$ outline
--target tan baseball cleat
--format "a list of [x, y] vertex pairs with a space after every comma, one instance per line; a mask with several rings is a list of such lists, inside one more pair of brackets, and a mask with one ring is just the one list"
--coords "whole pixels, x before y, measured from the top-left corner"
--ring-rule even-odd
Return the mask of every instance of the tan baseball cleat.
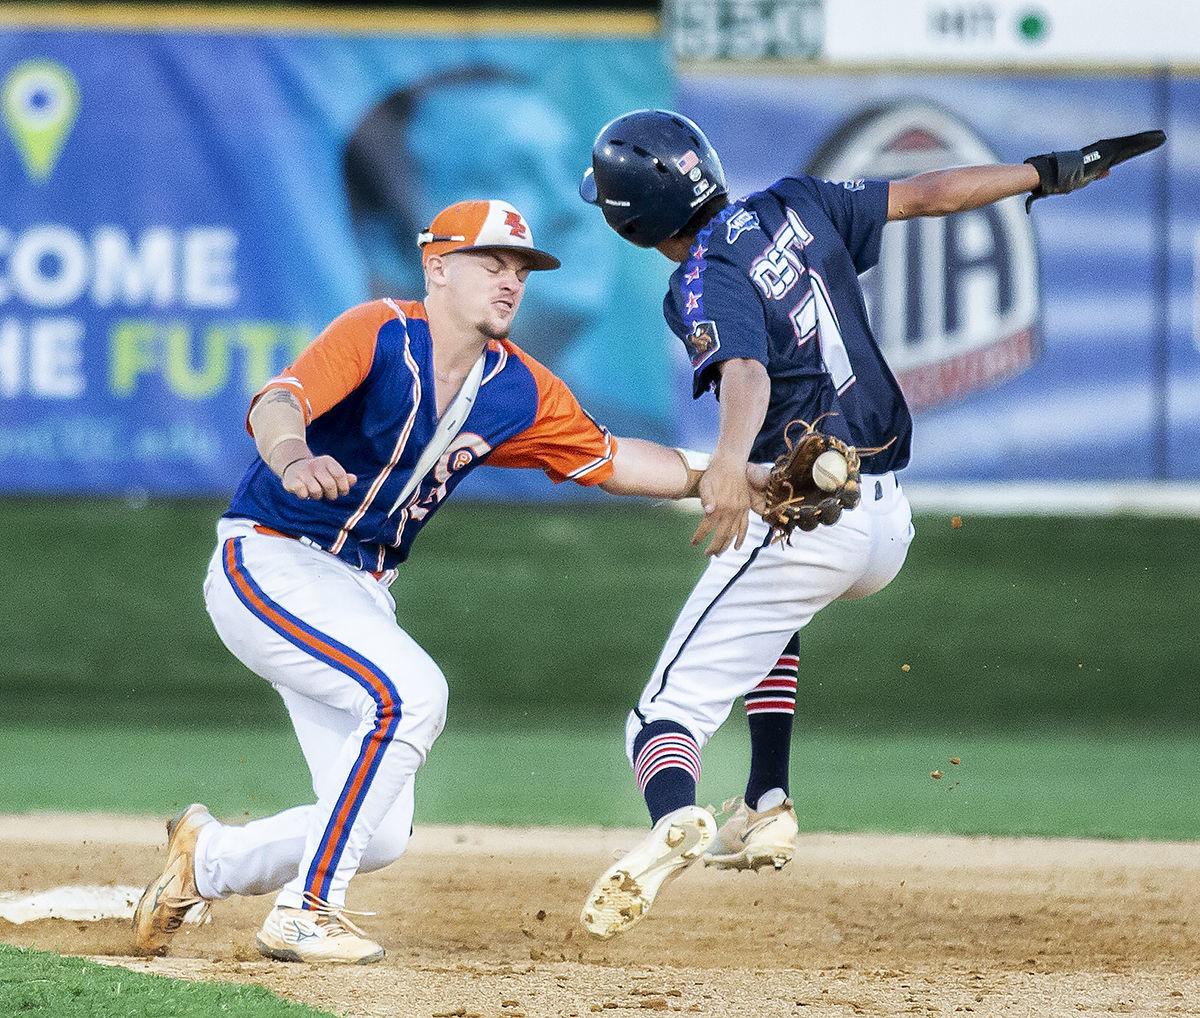
[[594, 885], [581, 911], [581, 922], [590, 934], [601, 939], [607, 939], [630, 928], [644, 918], [658, 893], [666, 884], [703, 855], [716, 834], [716, 820], [708, 810], [697, 806], [685, 806], [662, 817], [643, 841], [604, 872]]
[[281, 961], [338, 964], [369, 964], [382, 960], [386, 953], [381, 946], [367, 938], [364, 932], [347, 918], [346, 911], [320, 901], [315, 909], [306, 909], [277, 906], [270, 912], [256, 938], [257, 949], [266, 957]]
[[780, 805], [760, 812], [751, 810], [741, 797], [725, 803], [723, 810], [732, 814], [720, 827], [715, 839], [705, 855], [705, 865], [725, 869], [760, 869], [771, 865], [778, 872], [794, 857], [798, 830], [798, 822], [792, 800], [786, 798]]
[[206, 807], [200, 804], [192, 804], [167, 824], [167, 853], [163, 872], [148, 885], [137, 905], [133, 919], [135, 948], [139, 954], [163, 955], [191, 907], [210, 904], [199, 895], [195, 880], [194, 860], [197, 839], [202, 826], [214, 820]]

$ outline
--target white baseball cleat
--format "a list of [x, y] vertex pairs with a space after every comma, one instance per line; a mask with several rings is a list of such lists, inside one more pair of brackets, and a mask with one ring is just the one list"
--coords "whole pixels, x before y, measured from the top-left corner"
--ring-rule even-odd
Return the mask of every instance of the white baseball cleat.
[[721, 825], [714, 841], [705, 855], [705, 865], [725, 869], [758, 869], [769, 866], [780, 871], [794, 856], [798, 831], [798, 822], [792, 800], [786, 799], [779, 805], [760, 812], [753, 810], [740, 797], [725, 803], [724, 810], [733, 814]]
[[607, 869], [595, 883], [581, 911], [581, 922], [590, 934], [601, 939], [607, 939], [630, 928], [644, 918], [662, 887], [703, 855], [716, 834], [716, 820], [708, 810], [697, 806], [685, 806], [662, 817], [640, 844]]
[[320, 902], [315, 910], [277, 906], [270, 912], [255, 939], [260, 954], [276, 960], [295, 962], [344, 964], [369, 964], [383, 960], [385, 953], [383, 947], [367, 938], [364, 932], [348, 918], [344, 909]]
[[136, 950], [141, 954], [164, 955], [171, 940], [182, 924], [187, 913], [193, 906], [203, 905], [207, 908], [209, 903], [199, 895], [195, 879], [195, 852], [197, 839], [202, 827], [214, 820], [206, 807], [198, 803], [191, 805], [167, 824], [167, 854], [163, 872], [147, 886], [136, 907], [132, 923]]

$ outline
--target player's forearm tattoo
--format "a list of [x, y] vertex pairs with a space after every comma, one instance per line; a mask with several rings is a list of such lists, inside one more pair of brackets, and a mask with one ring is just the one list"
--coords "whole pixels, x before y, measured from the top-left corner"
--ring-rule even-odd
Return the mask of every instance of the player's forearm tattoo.
[[280, 388], [273, 390], [264, 397], [264, 402], [269, 403], [280, 403], [287, 404], [299, 411], [301, 408], [299, 401], [293, 393], [285, 389]]
[[[249, 420], [259, 454], [273, 469], [277, 469], [275, 462], [280, 447], [291, 440], [298, 442], [303, 446], [305, 430], [304, 414], [296, 393], [278, 387], [267, 392], [257, 401], [251, 411]], [[283, 455], [290, 453], [294, 459], [296, 448], [284, 449]]]

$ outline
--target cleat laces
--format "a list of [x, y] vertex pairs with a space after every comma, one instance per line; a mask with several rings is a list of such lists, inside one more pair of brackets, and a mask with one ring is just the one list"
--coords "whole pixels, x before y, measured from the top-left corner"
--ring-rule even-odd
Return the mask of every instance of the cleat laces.
[[309, 892], [305, 892], [303, 897], [310, 910], [317, 914], [316, 922], [325, 929], [328, 936], [332, 938], [351, 934], [363, 939], [369, 939], [367, 935], [349, 916], [368, 917], [376, 916], [376, 912], [370, 911], [352, 910], [342, 906], [335, 905]]

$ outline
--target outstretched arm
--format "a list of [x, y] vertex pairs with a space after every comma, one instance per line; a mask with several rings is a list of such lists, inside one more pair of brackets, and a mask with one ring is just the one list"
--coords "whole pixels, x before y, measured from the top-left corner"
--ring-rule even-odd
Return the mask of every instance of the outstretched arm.
[[[612, 475], [598, 487], [612, 495], [632, 495], [655, 498], [676, 499], [699, 497], [700, 482], [712, 459], [709, 454], [686, 449], [668, 448], [646, 440], [623, 437], [618, 439]], [[761, 493], [765, 490], [770, 464], [749, 464], [743, 469], [756, 511], [762, 508]]]
[[929, 172], [890, 183], [888, 197], [888, 220], [892, 221], [927, 216], [941, 216], [982, 207], [1005, 198], [1033, 191], [1039, 187], [1039, 173], [1033, 165], [1022, 163], [963, 167]]
[[634, 438], [622, 437], [617, 440], [617, 450], [613, 459], [613, 472], [609, 479], [598, 486], [603, 490], [612, 495], [634, 495], [655, 498], [678, 499], [696, 496], [700, 476], [707, 465], [707, 456], [694, 453], [691, 467], [685, 460], [686, 451], [665, 447], [653, 442]]
[[1019, 165], [974, 166], [935, 171], [889, 184], [888, 220], [897, 220], [925, 216], [939, 216], [977, 208], [1005, 198], [1028, 192], [1027, 212], [1034, 200], [1052, 195], [1067, 194], [1107, 175], [1112, 167], [1161, 146], [1167, 140], [1163, 131], [1151, 130], [1132, 135], [1096, 141], [1081, 149], [1060, 151], [1031, 156]]

